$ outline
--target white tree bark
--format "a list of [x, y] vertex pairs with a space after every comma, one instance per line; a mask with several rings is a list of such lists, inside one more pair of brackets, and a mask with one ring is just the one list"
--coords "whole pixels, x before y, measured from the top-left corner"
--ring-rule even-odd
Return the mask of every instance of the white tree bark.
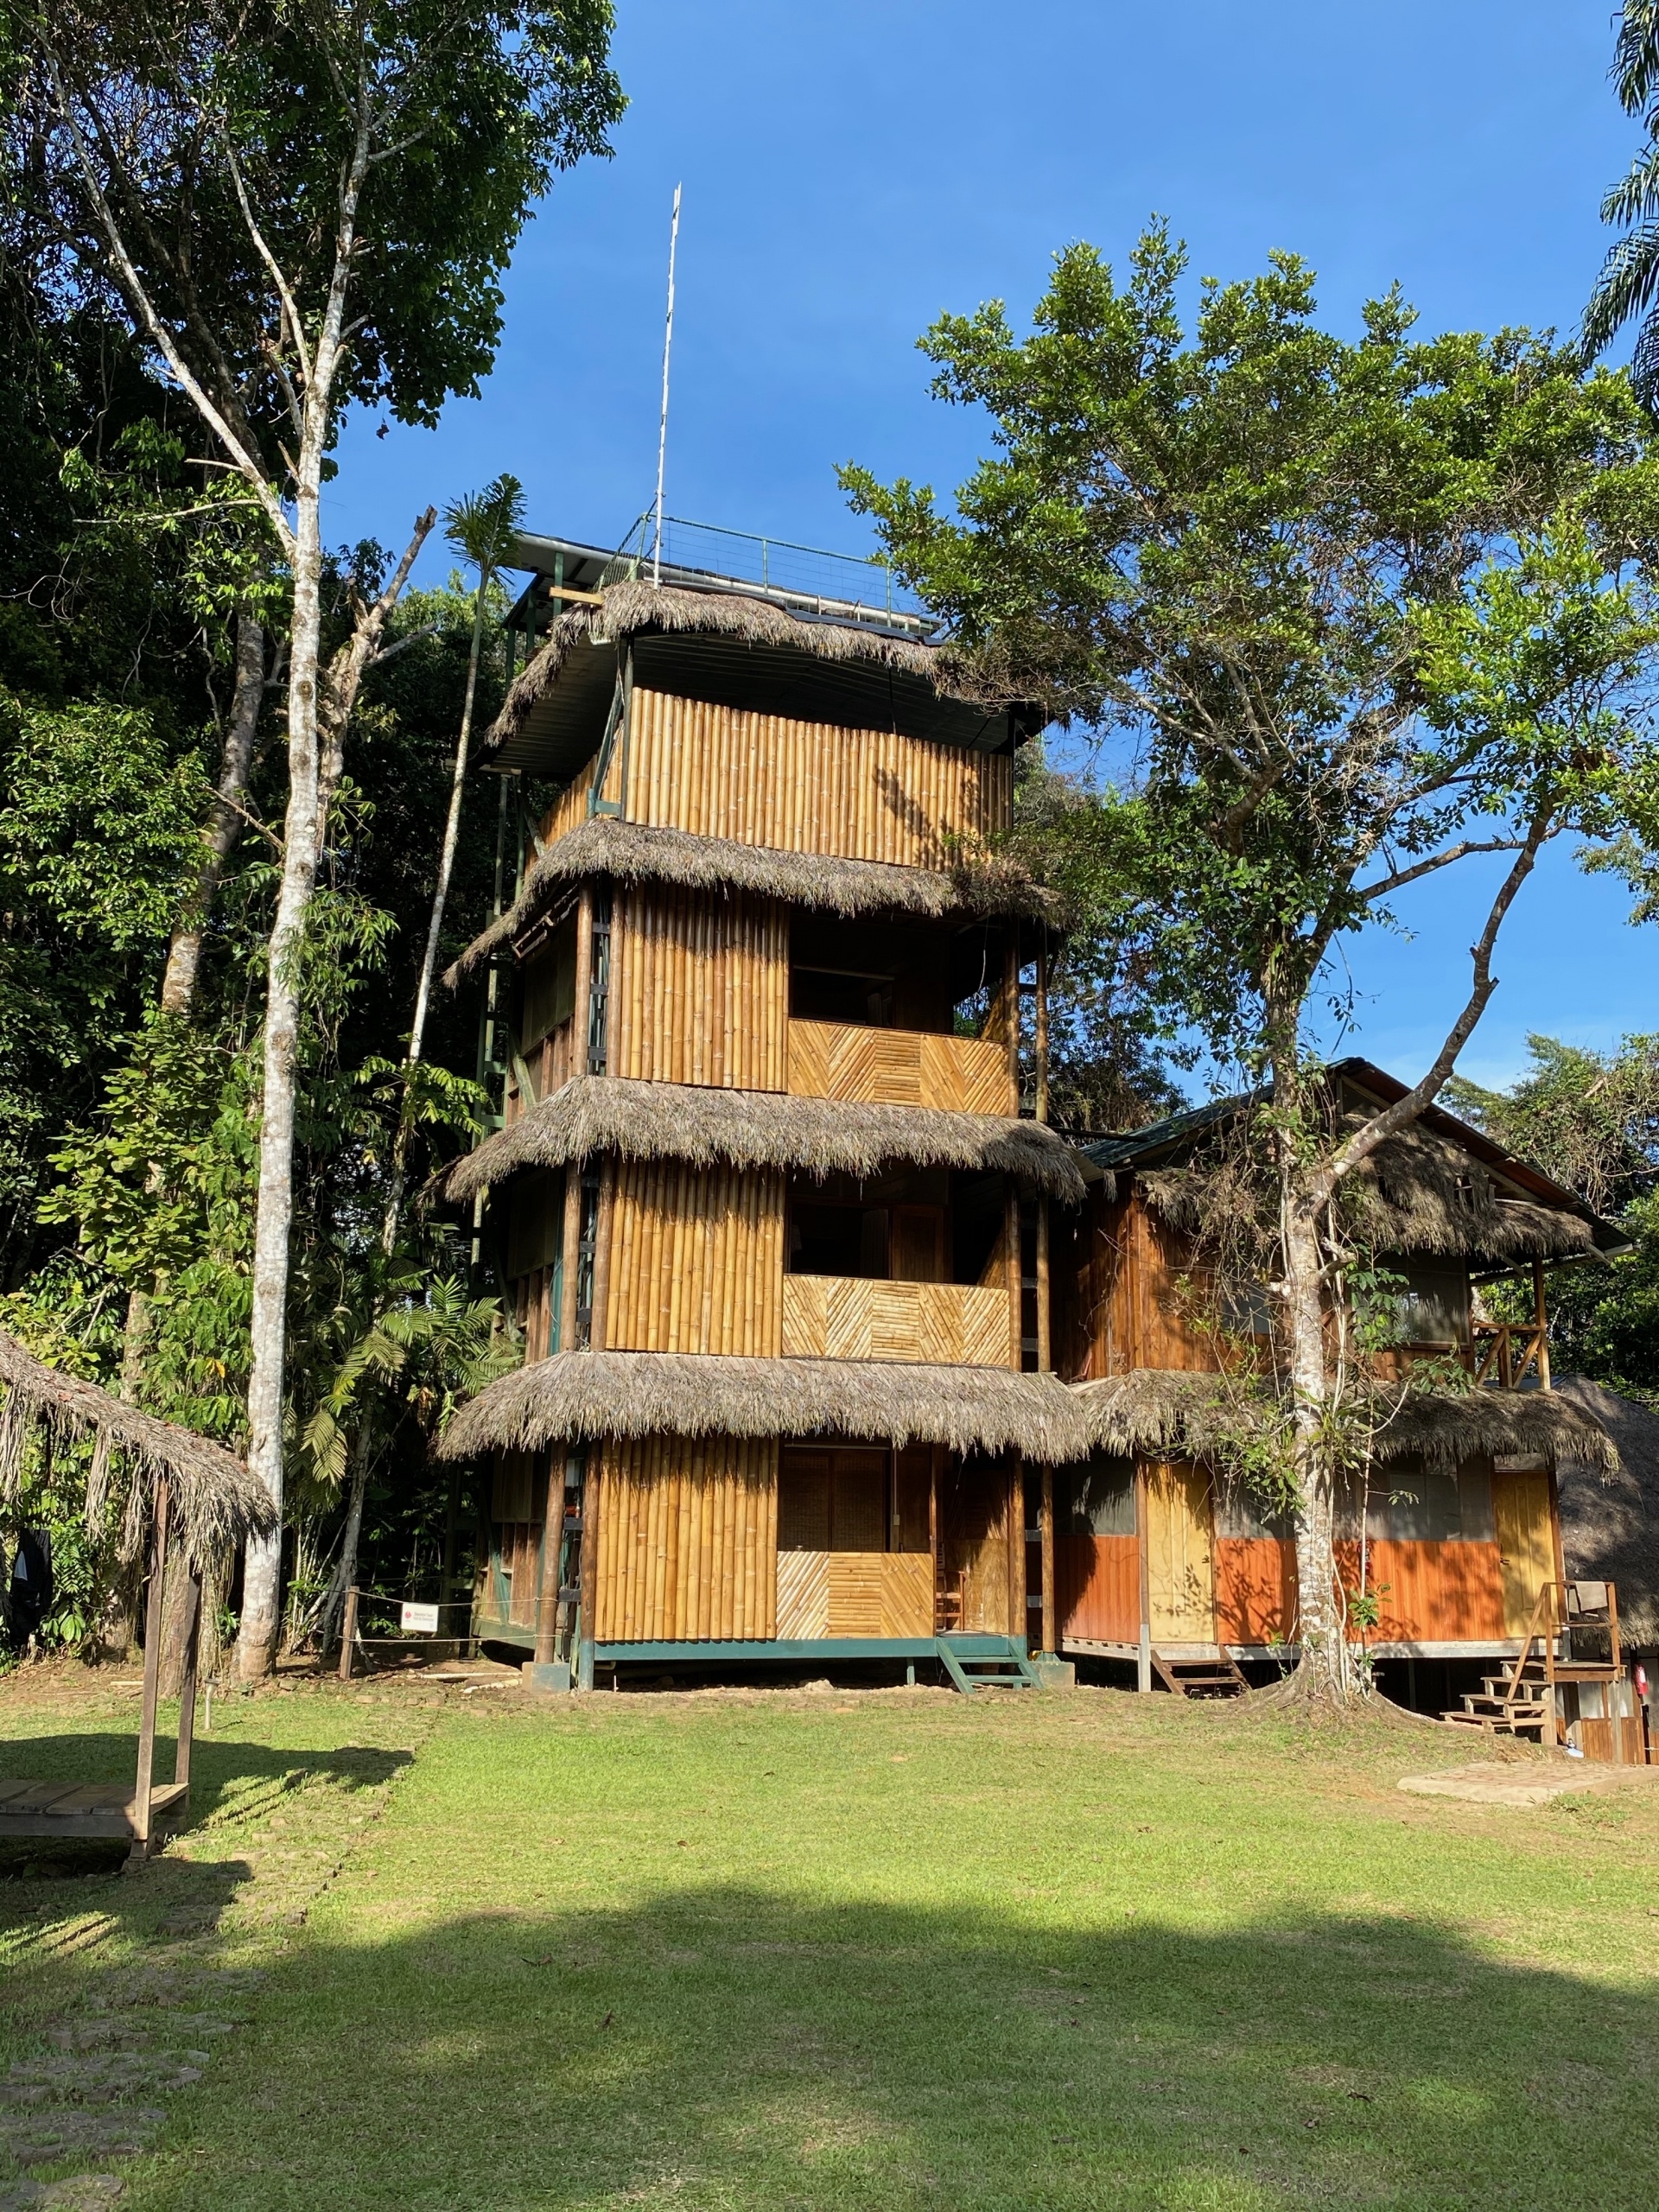
[[203, 852], [191, 904], [175, 929], [159, 1000], [162, 1012], [188, 1020], [193, 1011], [205, 926], [226, 864], [244, 827], [240, 807], [247, 789], [265, 685], [264, 626], [245, 607], [237, 614], [236, 673], [232, 708], [213, 806], [202, 836]]

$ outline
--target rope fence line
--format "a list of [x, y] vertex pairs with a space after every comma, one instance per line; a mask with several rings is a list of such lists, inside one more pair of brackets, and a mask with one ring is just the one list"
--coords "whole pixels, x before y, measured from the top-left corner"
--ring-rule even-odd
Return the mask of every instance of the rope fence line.
[[[359, 1648], [366, 1653], [370, 1647], [407, 1643], [412, 1637], [439, 1634], [436, 1619], [430, 1628], [402, 1628], [401, 1634], [365, 1636], [359, 1627], [359, 1602], [363, 1600], [401, 1610], [414, 1606], [435, 1616], [448, 1611], [461, 1610], [470, 1620], [473, 1601], [471, 1598], [434, 1601], [413, 1600], [353, 1586], [346, 1592], [339, 1672], [340, 1681], [352, 1681], [354, 1656]], [[462, 1643], [470, 1641], [469, 1633], [448, 1639]]]

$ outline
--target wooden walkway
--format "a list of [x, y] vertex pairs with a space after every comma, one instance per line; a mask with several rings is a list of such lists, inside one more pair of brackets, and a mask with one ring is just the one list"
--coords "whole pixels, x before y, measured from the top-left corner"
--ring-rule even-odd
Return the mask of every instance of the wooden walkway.
[[139, 1825], [137, 1794], [130, 1783], [85, 1783], [0, 1779], [0, 1840], [61, 1837], [135, 1841], [146, 1835], [152, 1838], [171, 1825], [167, 1816], [176, 1808], [181, 1814], [188, 1802], [188, 1782], [153, 1785], [149, 1793], [149, 1816], [147, 1831]]

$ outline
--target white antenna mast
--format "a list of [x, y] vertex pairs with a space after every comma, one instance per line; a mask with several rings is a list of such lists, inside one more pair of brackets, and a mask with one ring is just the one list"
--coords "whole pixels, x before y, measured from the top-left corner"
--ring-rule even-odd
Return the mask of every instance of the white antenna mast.
[[660, 585], [666, 432], [668, 414], [671, 355], [675, 302], [675, 270], [682, 188], [677, 182], [672, 206], [658, 470], [656, 486], [652, 585]]

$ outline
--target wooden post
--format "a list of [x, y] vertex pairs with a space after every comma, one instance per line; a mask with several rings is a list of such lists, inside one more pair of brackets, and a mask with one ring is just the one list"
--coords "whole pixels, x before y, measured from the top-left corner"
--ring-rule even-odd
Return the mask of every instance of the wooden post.
[[189, 1621], [180, 1692], [180, 1713], [175, 1746], [173, 1781], [188, 1789], [194, 1739], [198, 1682], [202, 1586], [199, 1574], [188, 1573], [186, 1603]]
[[1535, 1259], [1533, 1262], [1535, 1324], [1537, 1333], [1537, 1367], [1540, 1388], [1548, 1393], [1552, 1387], [1548, 1338], [1548, 1319], [1542, 1260]]
[[1005, 949], [1004, 990], [1006, 1033], [1013, 1114], [1019, 1115], [1020, 1096], [1019, 1054], [1020, 1035], [1020, 963], [1017, 926], [1010, 925]]
[[592, 1318], [590, 1335], [591, 1348], [596, 1351], [605, 1348], [610, 1265], [611, 1230], [614, 1205], [615, 1184], [614, 1161], [608, 1158], [601, 1161], [598, 1213], [596, 1221]]
[[545, 1491], [540, 1588], [538, 1593], [534, 1663], [551, 1664], [557, 1657], [558, 1595], [563, 1520], [564, 1468], [563, 1455], [556, 1450], [550, 1452]]
[[933, 1618], [935, 1631], [938, 1630], [938, 1584], [939, 1565], [938, 1535], [938, 1471], [941, 1446], [936, 1444], [930, 1448], [929, 1537], [933, 1601]]
[[1149, 1600], [1148, 1533], [1147, 1507], [1147, 1483], [1144, 1465], [1137, 1460], [1135, 1477], [1135, 1511], [1137, 1547], [1140, 1625], [1137, 1667], [1137, 1690], [1141, 1694], [1150, 1694], [1152, 1687]]
[[1018, 1185], [1010, 1177], [1005, 1185], [1005, 1237], [1007, 1271], [1010, 1306], [1010, 1365], [1017, 1373], [1023, 1369], [1023, 1257]]
[[1044, 1654], [1052, 1656], [1058, 1651], [1055, 1560], [1053, 1472], [1052, 1465], [1045, 1462], [1041, 1472], [1040, 1521], [1041, 1616], [1041, 1640]]
[[346, 1592], [342, 1628], [342, 1645], [339, 1671], [340, 1680], [346, 1682], [352, 1681], [359, 1605], [359, 1591], [353, 1585]]
[[1047, 950], [1046, 943], [1039, 946], [1037, 957], [1036, 973], [1034, 1044], [1035, 1090], [1035, 1117], [1039, 1122], [1046, 1123], [1049, 1118]]
[[170, 1503], [168, 1484], [158, 1477], [155, 1488], [155, 1511], [150, 1573], [147, 1603], [140, 1740], [132, 1811], [134, 1840], [129, 1863], [142, 1862], [149, 1854], [151, 1795], [162, 1628], [165, 1572]]
[[1009, 1633], [1028, 1644], [1028, 1626], [1026, 1522], [1023, 1460], [1018, 1450], [1011, 1452], [1008, 1491], [1009, 1541]]
[[1035, 1255], [1037, 1366], [1039, 1372], [1050, 1372], [1052, 1367], [1050, 1295], [1050, 1202], [1046, 1195], [1040, 1195], [1036, 1201], [1036, 1251]]
[[558, 1341], [561, 1352], [569, 1352], [576, 1349], [578, 1282], [580, 1264], [582, 1173], [580, 1163], [573, 1159], [565, 1166], [564, 1216], [562, 1234], [562, 1291]]
[[579, 1550], [578, 1585], [580, 1612], [576, 1688], [591, 1690], [594, 1683], [594, 1656], [597, 1588], [597, 1448], [590, 1446], [584, 1467], [582, 1493], [582, 1532]]

